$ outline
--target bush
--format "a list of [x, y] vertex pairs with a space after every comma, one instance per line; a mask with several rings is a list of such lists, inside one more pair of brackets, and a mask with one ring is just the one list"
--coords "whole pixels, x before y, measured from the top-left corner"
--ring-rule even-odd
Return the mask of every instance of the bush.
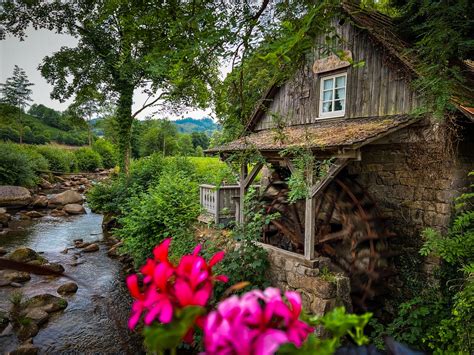
[[217, 158], [211, 157], [192, 157], [188, 159], [195, 167], [199, 183], [203, 183], [219, 185], [223, 183], [229, 184], [236, 183], [236, 178], [231, 169], [228, 165], [221, 161]]
[[130, 178], [132, 181], [131, 183], [141, 189], [141, 191], [146, 191], [147, 187], [152, 185], [158, 181], [164, 168], [165, 160], [160, 153], [156, 153], [149, 156], [137, 160], [133, 160], [130, 168]]
[[137, 265], [141, 265], [152, 252], [153, 247], [168, 237], [173, 237], [175, 255], [179, 256], [192, 250], [194, 242], [190, 228], [195, 221], [200, 211], [197, 185], [182, 173], [174, 174], [163, 174], [157, 185], [150, 187], [149, 191], [131, 199], [119, 222], [122, 228], [115, 232], [124, 242], [123, 250], [131, 255]]
[[48, 170], [48, 162], [32, 148], [26, 147], [11, 143], [0, 143], [0, 185], [19, 185], [29, 187], [34, 186], [37, 181], [37, 174], [38, 170]]
[[114, 145], [110, 142], [104, 139], [99, 139], [94, 142], [92, 149], [97, 152], [101, 156], [103, 167], [108, 169], [116, 166], [117, 162], [117, 153]]
[[134, 194], [133, 188], [129, 188], [128, 179], [123, 175], [104, 182], [101, 182], [93, 186], [87, 193], [87, 201], [92, 211], [99, 213], [105, 213], [120, 214], [122, 209], [126, 209], [130, 199]]
[[36, 148], [39, 153], [48, 161], [49, 165], [49, 170], [57, 172], [66, 173], [71, 172], [76, 170], [76, 161], [73, 153], [65, 149], [60, 148], [51, 146], [40, 146]]
[[102, 160], [100, 154], [90, 148], [83, 147], [74, 151], [74, 153], [79, 171], [93, 171], [98, 168], [102, 168]]

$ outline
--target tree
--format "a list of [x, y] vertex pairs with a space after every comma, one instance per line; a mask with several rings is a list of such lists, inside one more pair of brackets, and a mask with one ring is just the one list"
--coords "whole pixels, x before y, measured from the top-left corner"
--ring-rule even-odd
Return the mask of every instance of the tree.
[[203, 149], [207, 149], [209, 146], [210, 140], [207, 134], [203, 132], [192, 132], [191, 135], [193, 147], [196, 148], [199, 146]]
[[168, 120], [157, 120], [153, 121], [147, 122], [146, 127], [142, 127], [142, 135], [140, 141], [140, 156], [148, 156], [155, 152], [161, 152], [165, 156], [175, 155], [178, 151], [178, 135], [176, 126]]
[[61, 129], [63, 129], [61, 122], [61, 113], [55, 110], [45, 106], [41, 104], [32, 104], [28, 112], [30, 115], [38, 118], [47, 125]]
[[[118, 145], [121, 157], [121, 169], [128, 171], [130, 156], [130, 145], [133, 119], [146, 108], [158, 105], [162, 108], [175, 107], [180, 105], [204, 107], [210, 97], [210, 88], [218, 78], [218, 59], [223, 50], [222, 44], [230, 32], [225, 24], [225, 9], [209, 0], [199, 1], [141, 1], [135, 0], [67, 1], [53, 0], [47, 2], [21, 0], [4, 2], [0, 21], [5, 33], [24, 38], [27, 27], [44, 28], [71, 35], [79, 39], [76, 47], [63, 47], [51, 56], [45, 57], [40, 67], [42, 74], [54, 87], [50, 97], [64, 101], [75, 94], [95, 90], [105, 95], [117, 105], [116, 117], [118, 132]], [[138, 110], [132, 112], [134, 90], [143, 90], [149, 97]]]
[[92, 98], [88, 98], [82, 97], [79, 101], [77, 100], [72, 106], [72, 110], [76, 113], [78, 117], [82, 118], [86, 124], [87, 128], [88, 136], [88, 145], [92, 147], [92, 129], [91, 122], [93, 115], [98, 113], [100, 109], [99, 108], [99, 100]]
[[193, 145], [191, 137], [189, 134], [180, 134], [178, 137], [177, 145], [178, 143], [179, 154], [183, 156], [189, 156], [193, 155], [195, 151]]
[[22, 117], [23, 109], [32, 101], [31, 97], [32, 91], [29, 87], [35, 85], [29, 81], [24, 70], [16, 65], [14, 65], [13, 76], [7, 79], [5, 83], [1, 85], [0, 91], [2, 95], [1, 102], [14, 106], [18, 108], [19, 141], [21, 145], [23, 141], [23, 128]]

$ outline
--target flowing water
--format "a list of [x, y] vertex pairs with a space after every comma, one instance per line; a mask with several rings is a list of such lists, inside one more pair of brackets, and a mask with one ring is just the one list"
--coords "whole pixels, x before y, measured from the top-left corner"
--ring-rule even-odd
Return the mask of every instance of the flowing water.
[[[68, 302], [68, 306], [64, 311], [54, 314], [33, 339], [33, 344], [38, 347], [41, 353], [87, 353], [102, 354], [106, 353], [123, 354], [135, 354], [141, 352], [141, 340], [139, 336], [130, 332], [127, 327], [127, 320], [130, 310], [130, 299], [124, 283], [124, 276], [119, 261], [109, 258], [106, 254], [107, 249], [101, 227], [102, 216], [91, 212], [88, 208], [86, 215], [63, 217], [44, 217], [35, 221], [19, 221], [15, 222], [21, 229], [0, 237], [0, 245], [10, 251], [20, 247], [28, 247], [40, 253], [51, 262], [59, 262], [65, 269], [65, 273], [73, 278], [79, 287], [76, 294], [64, 297]], [[10, 293], [19, 290], [27, 297], [47, 293], [57, 295], [56, 291], [59, 286], [72, 280], [62, 277], [55, 277], [31, 275], [31, 280], [25, 283], [22, 288], [0, 287], [0, 309], [8, 310]], [[91, 253], [81, 253], [79, 249], [73, 248], [73, 239], [82, 239], [86, 242], [98, 241], [101, 250]], [[2, 353], [10, 351], [16, 348], [18, 341], [12, 332], [0, 335], [0, 348]], [[67, 248], [71, 248], [66, 254], [60, 252]]]

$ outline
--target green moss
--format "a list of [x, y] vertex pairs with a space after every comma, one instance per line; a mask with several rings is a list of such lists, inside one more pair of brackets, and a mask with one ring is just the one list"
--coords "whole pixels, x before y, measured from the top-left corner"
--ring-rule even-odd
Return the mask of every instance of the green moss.
[[336, 282], [336, 278], [335, 274], [330, 271], [325, 265], [320, 271], [319, 277], [323, 280], [327, 282], [334, 283]]

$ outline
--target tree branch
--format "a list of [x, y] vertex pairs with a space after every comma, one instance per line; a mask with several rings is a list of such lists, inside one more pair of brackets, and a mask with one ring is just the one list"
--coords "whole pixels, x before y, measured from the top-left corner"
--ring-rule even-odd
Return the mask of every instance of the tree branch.
[[149, 95], [142, 107], [138, 110], [132, 115], [132, 118], [134, 118], [140, 113], [147, 108], [153, 105], [161, 99], [167, 93], [161, 93], [158, 97], [149, 103], [146, 102], [153, 96], [151, 95]]

